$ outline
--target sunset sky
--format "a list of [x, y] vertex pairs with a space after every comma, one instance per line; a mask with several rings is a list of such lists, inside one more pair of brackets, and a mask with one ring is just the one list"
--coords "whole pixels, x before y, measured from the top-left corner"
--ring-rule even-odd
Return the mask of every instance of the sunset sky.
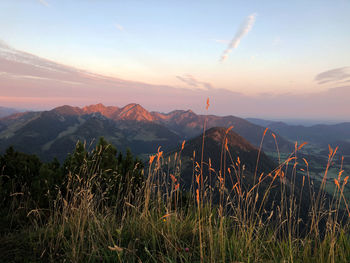
[[273, 118], [292, 118], [350, 120], [350, 0], [256, 1], [179, 1], [46, 0], [1, 0], [0, 8], [0, 106], [34, 109], [47, 109], [64, 104], [79, 106], [98, 103], [121, 106], [133, 102], [139, 103], [149, 110], [165, 111], [190, 108], [198, 112], [205, 112], [205, 98], [210, 97], [212, 114]]

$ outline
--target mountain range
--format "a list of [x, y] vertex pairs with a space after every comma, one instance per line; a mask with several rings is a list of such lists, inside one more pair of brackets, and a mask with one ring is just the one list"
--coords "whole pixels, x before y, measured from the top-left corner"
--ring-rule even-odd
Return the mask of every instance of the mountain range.
[[205, 125], [205, 129], [220, 127], [226, 128], [233, 126], [232, 130], [241, 136], [255, 147], [259, 147], [266, 127], [268, 127], [263, 143], [263, 151], [268, 152], [276, 152], [276, 142], [280, 151], [288, 153], [294, 150], [294, 141], [306, 141], [317, 146], [317, 150], [322, 149], [326, 150], [328, 144], [341, 146], [339, 150], [344, 155], [350, 154], [350, 123], [344, 123], [333, 125], [316, 125], [308, 127], [297, 125], [289, 125], [284, 123], [257, 119], [244, 119], [234, 116], [199, 115], [190, 110], [176, 110], [168, 113], [152, 112], [148, 111], [138, 104], [132, 103], [123, 107], [111, 106], [106, 106], [102, 104], [91, 105], [83, 107], [74, 107], [67, 105], [61, 106], [48, 111], [16, 112], [0, 119], [0, 151], [2, 152], [8, 147], [12, 145], [18, 150], [28, 153], [36, 154], [44, 160], [50, 160], [55, 157], [62, 161], [73, 149], [78, 140], [86, 142], [88, 147], [93, 145], [101, 135], [123, 152], [128, 148], [142, 158], [156, 151], [160, 145], [164, 151], [170, 151], [176, 148], [182, 141], [194, 138], [202, 133]]
[[321, 149], [321, 155], [327, 154], [328, 145], [330, 145], [335, 148], [335, 147], [339, 146], [339, 152], [343, 155], [350, 155], [350, 122], [346, 122], [335, 124], [319, 124], [310, 126], [298, 125], [290, 125], [283, 122], [272, 121], [259, 119], [249, 118], [248, 121], [252, 123], [266, 127], [278, 133], [278, 134], [291, 141], [297, 141], [301, 142], [306, 141]]
[[[156, 151], [158, 147], [162, 146], [164, 150], [170, 150], [176, 147], [181, 141], [190, 139], [201, 134], [205, 123], [207, 129], [214, 127], [228, 127], [233, 126], [233, 130], [255, 146], [259, 147], [265, 128], [238, 117], [232, 116], [199, 115], [190, 110], [176, 110], [168, 113], [150, 112], [138, 104], [132, 103], [123, 107], [109, 106], [99, 104], [82, 107], [74, 107], [66, 105], [58, 107], [48, 111], [26, 112], [17, 113], [0, 119], [0, 150], [3, 151], [11, 145], [21, 151], [36, 154], [45, 160], [49, 160], [55, 157], [62, 161], [74, 148], [75, 144], [78, 140], [83, 141], [92, 146], [98, 137], [103, 136], [120, 150], [124, 151], [128, 148], [141, 157]], [[263, 148], [267, 151], [275, 151], [275, 141], [269, 130], [264, 139]], [[293, 149], [293, 145], [281, 136], [275, 134], [280, 150], [288, 152]]]

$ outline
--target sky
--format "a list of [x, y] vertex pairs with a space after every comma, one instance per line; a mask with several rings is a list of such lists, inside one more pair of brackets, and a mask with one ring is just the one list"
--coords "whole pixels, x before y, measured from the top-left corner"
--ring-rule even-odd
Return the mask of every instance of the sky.
[[102, 102], [107, 105], [121, 106], [133, 102], [139, 103], [150, 110], [165, 111], [190, 108], [198, 112], [205, 112], [205, 100], [208, 95], [211, 100], [211, 113], [222, 115], [237, 115], [247, 117], [350, 120], [350, 92], [350, 0], [266, 1], [172, 1], [52, 0], [1, 0], [0, 8], [0, 106], [40, 109], [46, 109], [65, 104], [80, 106]]

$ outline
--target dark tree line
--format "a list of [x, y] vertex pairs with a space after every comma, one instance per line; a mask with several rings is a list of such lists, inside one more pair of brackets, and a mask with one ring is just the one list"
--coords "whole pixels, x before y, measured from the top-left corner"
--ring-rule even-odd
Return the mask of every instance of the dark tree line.
[[31, 155], [16, 151], [13, 147], [9, 147], [0, 158], [0, 228], [3, 229], [3, 224], [15, 221], [12, 216], [16, 214], [21, 218], [25, 218], [26, 213], [32, 209], [50, 209], [50, 202], [56, 198], [58, 193], [66, 194], [67, 190], [72, 182], [79, 183], [83, 181], [90, 180], [91, 186], [96, 198], [104, 198], [103, 204], [109, 206], [118, 206], [120, 201], [124, 195], [137, 191], [143, 185], [143, 165], [141, 161], [133, 156], [128, 149], [125, 154], [118, 152], [116, 148], [101, 137], [93, 151], [88, 152], [85, 146], [82, 142], [78, 142], [73, 152], [67, 156], [66, 160], [61, 165], [57, 159], [45, 164], [35, 155]]

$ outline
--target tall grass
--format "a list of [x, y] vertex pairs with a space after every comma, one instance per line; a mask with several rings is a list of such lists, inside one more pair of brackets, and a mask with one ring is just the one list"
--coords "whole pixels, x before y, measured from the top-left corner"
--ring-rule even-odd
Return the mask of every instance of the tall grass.
[[[285, 161], [280, 160], [277, 167], [268, 174], [258, 174], [259, 155], [257, 159], [255, 174], [249, 174], [240, 159], [232, 157], [225, 137], [222, 142], [222, 151], [216, 154], [221, 156], [222, 162], [219, 170], [215, 170], [211, 165], [211, 160], [204, 160], [202, 152], [200, 164], [195, 162], [195, 152], [193, 156], [193, 184], [189, 187], [181, 186], [181, 155], [185, 142], [176, 154], [166, 157], [159, 148], [157, 153], [150, 157], [143, 185], [136, 191], [126, 191], [109, 205], [99, 181], [103, 172], [99, 168], [99, 151], [95, 151], [92, 160], [84, 162], [77, 173], [68, 173], [66, 188], [59, 191], [57, 197], [50, 201], [50, 211], [33, 210], [28, 212], [27, 217], [31, 219], [31, 225], [21, 230], [1, 237], [2, 247], [0, 251], [4, 262], [42, 261], [47, 262], [350, 262], [350, 231], [348, 202], [343, 193], [348, 180], [341, 168], [337, 179], [333, 181], [327, 180], [327, 175], [337, 150], [330, 148], [328, 162], [319, 188], [314, 188], [315, 179], [310, 176], [308, 162], [304, 159], [298, 160], [298, 153], [304, 145], [295, 144], [295, 149]], [[335, 184], [336, 190], [330, 198], [326, 191], [326, 184]], [[244, 176], [254, 176], [254, 185], [245, 184]], [[126, 190], [133, 187], [132, 178], [127, 183]], [[227, 189], [228, 181], [234, 182], [232, 189]], [[19, 205], [15, 195], [13, 205]], [[226, 159], [232, 163], [226, 168]], [[207, 172], [209, 178], [204, 178], [204, 171]], [[218, 202], [214, 202], [215, 196], [219, 196]], [[203, 135], [202, 151], [205, 146]], [[303, 175], [298, 172], [303, 169]], [[118, 174], [114, 176], [126, 176]]]

